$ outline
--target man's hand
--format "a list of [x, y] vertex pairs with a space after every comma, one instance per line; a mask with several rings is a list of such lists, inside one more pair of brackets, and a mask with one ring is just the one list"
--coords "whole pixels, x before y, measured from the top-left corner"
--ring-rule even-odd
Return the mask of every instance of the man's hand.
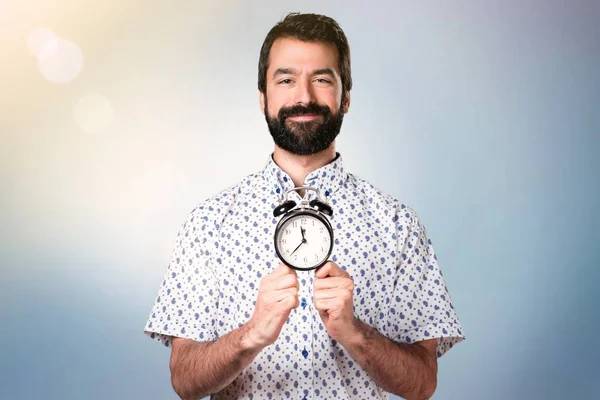
[[334, 339], [341, 343], [357, 330], [354, 323], [353, 295], [354, 283], [349, 274], [343, 270], [333, 262], [329, 261], [321, 267], [317, 269], [315, 273], [314, 290], [314, 304], [330, 336]]
[[298, 307], [299, 303], [298, 298], [299, 285], [296, 272], [282, 263], [272, 272], [268, 275], [262, 278], [253, 315], [248, 322], [249, 330], [249, 338], [254, 345], [261, 347], [265, 347], [275, 342], [279, 335], [284, 324], [292, 309]]
[[437, 362], [436, 351], [437, 339], [432, 339], [411, 344], [394, 342], [355, 317], [353, 307], [353, 294], [354, 284], [348, 273], [332, 262], [328, 262], [315, 271], [314, 293], [315, 305], [330, 336], [345, 348], [349, 354], [369, 375], [384, 390], [407, 399], [429, 399], [435, 391], [437, 382]]

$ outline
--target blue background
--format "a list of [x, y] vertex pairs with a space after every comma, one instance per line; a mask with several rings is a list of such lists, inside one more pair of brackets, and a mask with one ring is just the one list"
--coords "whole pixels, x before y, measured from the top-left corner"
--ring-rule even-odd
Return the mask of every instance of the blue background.
[[[258, 104], [256, 81], [259, 48], [268, 30], [289, 11], [325, 13], [337, 19], [351, 44], [354, 87], [351, 107], [336, 145], [349, 169], [415, 209], [427, 227], [468, 339], [441, 358], [436, 399], [553, 399], [597, 397], [600, 255], [598, 240], [600, 101], [600, 4], [592, 1], [462, 1], [371, 3], [304, 1], [227, 2], [221, 5], [204, 2], [65, 2], [10, 2], [0, 5], [0, 260], [0, 399], [175, 399], [168, 375], [168, 351], [141, 333], [172, 250], [177, 229], [194, 205], [263, 166], [273, 146]], [[64, 86], [45, 80], [27, 49], [28, 33], [43, 26], [79, 44], [86, 61], [79, 78]], [[109, 99], [115, 114], [109, 127], [100, 133], [84, 133], [72, 116], [77, 99], [94, 91]]]

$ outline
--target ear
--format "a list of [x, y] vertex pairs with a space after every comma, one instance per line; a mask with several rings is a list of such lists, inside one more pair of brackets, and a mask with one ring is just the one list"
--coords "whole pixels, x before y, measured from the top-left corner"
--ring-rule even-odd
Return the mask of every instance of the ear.
[[263, 92], [259, 90], [259, 98], [260, 110], [263, 115], [265, 114], [264, 110], [265, 100], [264, 94]]
[[347, 91], [345, 97], [344, 105], [343, 103], [342, 106], [344, 114], [348, 113], [350, 105], [351, 96], [349, 91]]

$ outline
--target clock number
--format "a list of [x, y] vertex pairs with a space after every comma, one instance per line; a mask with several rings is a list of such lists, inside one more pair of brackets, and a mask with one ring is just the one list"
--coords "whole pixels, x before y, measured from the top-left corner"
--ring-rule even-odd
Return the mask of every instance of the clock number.
[[298, 225], [298, 221], [296, 220], [292, 222], [292, 226], [295, 227], [299, 226]]
[[290, 234], [290, 232], [289, 228], [285, 230], [285, 234], [288, 235]]
[[304, 262], [307, 263], [308, 261], [308, 257], [304, 257]]
[[324, 228], [322, 225], [319, 229], [319, 232], [322, 233], [324, 232]]

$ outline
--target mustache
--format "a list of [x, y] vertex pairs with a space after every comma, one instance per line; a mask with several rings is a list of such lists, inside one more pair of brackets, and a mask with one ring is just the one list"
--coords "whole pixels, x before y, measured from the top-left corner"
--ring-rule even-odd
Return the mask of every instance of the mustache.
[[278, 114], [279, 120], [282, 121], [290, 117], [300, 116], [307, 115], [321, 115], [326, 118], [331, 115], [331, 111], [329, 107], [325, 105], [320, 105], [316, 103], [310, 103], [307, 105], [297, 105], [285, 108], [281, 108]]

